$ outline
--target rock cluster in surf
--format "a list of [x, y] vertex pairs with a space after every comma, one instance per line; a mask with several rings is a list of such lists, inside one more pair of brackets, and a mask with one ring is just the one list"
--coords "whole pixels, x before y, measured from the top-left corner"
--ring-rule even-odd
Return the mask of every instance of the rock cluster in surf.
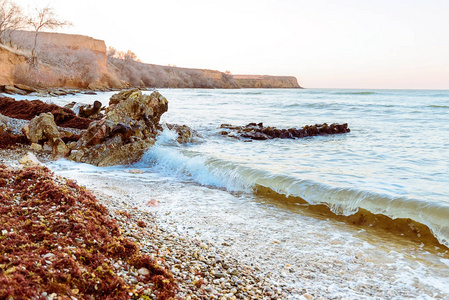
[[154, 144], [155, 137], [159, 130], [161, 130], [159, 122], [161, 115], [168, 110], [168, 100], [156, 91], [149, 95], [143, 95], [141, 91], [137, 89], [123, 91], [114, 95], [111, 98], [103, 119], [92, 122], [87, 130], [71, 148], [71, 152], [68, 158], [71, 160], [102, 166], [132, 163], [140, 159], [143, 154], [148, 148]]
[[284, 139], [290, 139], [301, 138], [320, 135], [337, 134], [350, 132], [350, 130], [347, 123], [339, 124], [334, 123], [330, 124], [325, 123], [323, 124], [307, 125], [301, 128], [297, 128], [279, 129], [275, 127], [269, 127], [271, 126], [264, 127], [262, 123], [250, 123], [245, 126], [235, 126], [227, 124], [222, 124], [221, 128], [226, 130], [221, 131], [221, 135], [226, 135], [231, 137], [255, 140], [264, 140], [277, 138]]
[[[0, 113], [4, 114], [0, 120], [0, 141], [15, 140], [20, 136], [30, 145], [32, 150], [52, 153], [54, 159], [65, 157], [71, 160], [101, 166], [105, 166], [131, 163], [139, 160], [145, 151], [154, 144], [155, 137], [162, 128], [159, 124], [161, 115], [168, 110], [168, 100], [156, 91], [149, 95], [145, 95], [138, 89], [123, 91], [112, 96], [106, 109], [101, 108], [101, 103], [97, 101], [92, 105], [81, 107], [81, 117], [76, 115], [74, 111], [68, 108], [46, 103], [39, 100], [31, 101], [26, 100], [20, 101], [5, 97], [0, 97]], [[179, 139], [186, 142], [191, 135], [189, 130], [180, 127], [178, 131]], [[18, 129], [11, 125], [11, 120], [32, 120]]]

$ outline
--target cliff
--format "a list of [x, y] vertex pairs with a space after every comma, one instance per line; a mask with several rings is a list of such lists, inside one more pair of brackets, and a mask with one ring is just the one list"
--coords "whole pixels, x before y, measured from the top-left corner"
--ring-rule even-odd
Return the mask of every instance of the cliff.
[[113, 57], [108, 59], [106, 52], [107, 48], [105, 42], [91, 37], [79, 35], [41, 32], [38, 36], [38, 46], [35, 52], [39, 62], [39, 70], [29, 68], [26, 62], [30, 56], [34, 41], [34, 32], [24, 31], [15, 31], [11, 37], [11, 44], [15, 47], [14, 51], [5, 47], [0, 47], [0, 85], [24, 84], [30, 86], [45, 87], [87, 88], [91, 89], [118, 88], [133, 86], [156, 88], [294, 88], [300, 88], [295, 77], [289, 76], [283, 76], [233, 75], [214, 70], [185, 68], [147, 64], [129, 59], [127, 60]]
[[157, 88], [220, 88], [224, 89], [235, 88], [301, 88], [298, 83], [296, 78], [292, 76], [246, 75], [234, 75], [214, 70], [185, 68], [149, 64], [133, 61], [128, 61], [116, 58], [110, 58], [109, 62], [114, 66], [116, 74], [123, 80], [129, 82], [133, 86], [143, 86]]
[[[80, 35], [58, 33], [40, 32], [38, 36], [38, 51], [53, 51], [57, 49], [67, 48], [73, 51], [86, 50], [91, 51], [97, 58], [96, 62], [101, 71], [106, 72], [107, 68], [106, 44], [103, 40], [95, 39], [91, 37]], [[13, 43], [23, 49], [31, 49], [33, 45], [35, 33], [30, 31], [15, 31], [11, 38]]]
[[26, 64], [27, 57], [17, 54], [13, 52], [9, 49], [1, 45], [0, 46], [0, 85], [13, 85], [14, 81], [13, 77], [15, 68], [17, 66]]
[[[104, 41], [85, 36], [68, 34], [41, 32], [38, 36], [38, 45], [36, 49], [35, 54], [38, 59], [38, 69], [32, 68], [25, 64], [18, 64], [16, 60], [10, 60], [4, 64], [8, 64], [8, 73], [5, 73], [3, 80], [4, 84], [23, 84], [38, 87], [56, 87], [100, 89], [113, 87], [116, 88], [123, 88], [125, 86], [114, 73], [109, 71], [107, 63], [106, 46]], [[14, 52], [18, 52], [22, 53], [25, 61], [31, 57], [31, 51], [33, 47], [34, 39], [34, 32], [26, 31], [16, 31], [11, 36], [11, 50], [9, 54], [3, 54], [9, 57], [15, 56]]]
[[292, 76], [281, 76], [259, 75], [233, 75], [234, 80], [236, 81], [241, 88], [301, 88], [298, 83], [296, 78]]

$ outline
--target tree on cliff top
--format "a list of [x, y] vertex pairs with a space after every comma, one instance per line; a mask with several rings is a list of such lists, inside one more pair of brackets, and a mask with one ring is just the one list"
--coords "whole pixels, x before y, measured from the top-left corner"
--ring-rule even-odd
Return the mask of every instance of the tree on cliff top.
[[31, 65], [36, 68], [37, 62], [36, 51], [39, 32], [44, 29], [49, 29], [51, 30], [66, 26], [72, 25], [72, 23], [64, 20], [59, 20], [56, 16], [52, 8], [47, 6], [41, 9], [35, 8], [35, 14], [29, 17], [26, 23], [33, 28], [35, 32], [34, 38], [34, 42], [31, 53]]
[[4, 44], [9, 36], [9, 40], [10, 39], [12, 32], [21, 28], [24, 24], [24, 17], [22, 11], [18, 5], [13, 2], [9, 0], [0, 0], [0, 44]]

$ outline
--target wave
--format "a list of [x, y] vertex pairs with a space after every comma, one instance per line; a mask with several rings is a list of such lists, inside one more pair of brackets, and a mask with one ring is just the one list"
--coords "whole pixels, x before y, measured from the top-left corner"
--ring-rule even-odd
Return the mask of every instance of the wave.
[[193, 181], [202, 185], [225, 189], [231, 192], [255, 193], [266, 196], [283, 197], [294, 203], [307, 205], [322, 212], [324, 208], [338, 219], [343, 219], [352, 224], [361, 225], [378, 226], [421, 241], [429, 241], [436, 238], [440, 244], [449, 247], [449, 204], [431, 203], [403, 197], [395, 197], [349, 188], [335, 187], [309, 180], [305, 180], [277, 174], [243, 165], [226, 160], [212, 157], [189, 150], [187, 146], [175, 145], [170, 133], [165, 133], [163, 137], [159, 139], [155, 146], [150, 149], [136, 166], [146, 168], [150, 167], [153, 171], [170, 176], [175, 176], [184, 180]]
[[333, 94], [340, 95], [370, 95], [377, 94], [376, 92], [364, 91], [361, 91], [357, 92], [337, 92]]
[[449, 106], [445, 105], [430, 105], [426, 107], [435, 108], [447, 108], [445, 109], [449, 108]]

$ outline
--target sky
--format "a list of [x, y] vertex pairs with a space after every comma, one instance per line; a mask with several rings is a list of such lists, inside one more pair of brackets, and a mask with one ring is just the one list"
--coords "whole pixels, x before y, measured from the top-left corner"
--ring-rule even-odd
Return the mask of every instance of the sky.
[[132, 50], [142, 62], [155, 64], [229, 71], [234, 74], [286, 75], [295, 76], [301, 86], [309, 88], [410, 89], [449, 89], [449, 0], [200, 0], [128, 0], [124, 1], [108, 0], [79, 0], [75, 1], [59, 0], [12, 0], [26, 10], [49, 5], [60, 18], [72, 22], [73, 26], [57, 30], [61, 32], [86, 35], [105, 41], [106, 45], [121, 51]]

